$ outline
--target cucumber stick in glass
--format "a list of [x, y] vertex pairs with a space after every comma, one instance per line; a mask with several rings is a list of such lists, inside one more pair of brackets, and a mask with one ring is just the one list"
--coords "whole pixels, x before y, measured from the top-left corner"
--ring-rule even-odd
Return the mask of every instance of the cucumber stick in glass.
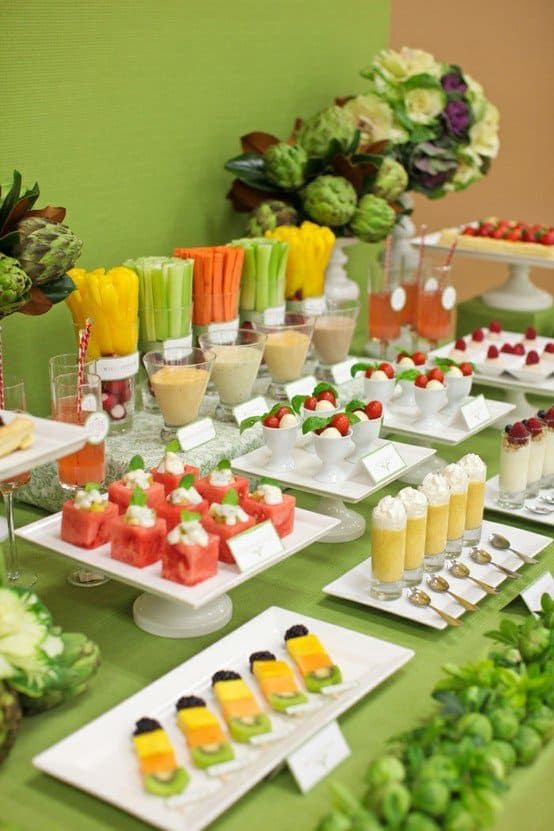
[[285, 242], [263, 238], [244, 238], [232, 241], [230, 245], [244, 248], [245, 254], [241, 282], [240, 307], [241, 311], [254, 311], [261, 312], [268, 308], [284, 305], [284, 296], [286, 265], [289, 245]]
[[140, 337], [142, 342], [154, 342], [187, 336], [191, 330], [192, 294], [194, 260], [173, 257], [143, 257], [127, 261], [127, 265], [137, 272], [139, 279], [139, 301]]

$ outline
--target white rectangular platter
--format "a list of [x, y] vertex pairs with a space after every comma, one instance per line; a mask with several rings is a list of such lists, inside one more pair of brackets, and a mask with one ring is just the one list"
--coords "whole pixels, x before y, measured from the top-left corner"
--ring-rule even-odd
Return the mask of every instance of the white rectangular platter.
[[51, 515], [21, 528], [16, 532], [19, 537], [51, 550], [62, 556], [91, 568], [102, 572], [108, 576], [148, 593], [179, 602], [191, 608], [197, 609], [226, 593], [258, 573], [285, 559], [319, 539], [338, 524], [339, 520], [296, 507], [294, 531], [283, 539], [284, 551], [241, 573], [236, 565], [231, 565], [219, 562], [217, 574], [194, 586], [188, 587], [162, 577], [160, 561], [141, 569], [111, 558], [108, 544], [92, 550], [83, 549], [63, 541], [60, 535], [61, 513]]
[[[389, 601], [376, 600], [369, 594], [371, 577], [371, 558], [365, 560], [323, 588], [324, 593], [387, 612], [439, 630], [446, 629], [449, 625], [429, 607], [416, 607], [407, 598], [407, 589], [401, 598]], [[485, 520], [483, 524], [480, 546], [491, 553], [498, 562], [513, 570], [519, 570], [524, 564], [517, 556], [510, 552], [496, 551], [486, 542], [492, 533], [503, 533], [521, 553], [533, 556], [541, 552], [552, 542], [551, 538], [521, 529]], [[463, 553], [457, 559], [468, 566], [472, 575], [488, 583], [495, 588], [509, 578], [491, 564], [482, 566], [478, 565], [472, 561], [469, 555], [470, 549], [464, 548]], [[468, 579], [459, 579], [452, 576], [446, 567], [439, 573], [447, 579], [453, 592], [475, 604], [487, 595], [484, 590]], [[447, 594], [433, 592], [425, 586], [425, 577], [421, 586], [430, 596], [433, 604], [454, 618], [459, 618], [466, 612], [456, 601]], [[469, 612], [466, 614], [478, 614], [478, 612]]]
[[441, 417], [440, 410], [436, 417], [437, 423], [443, 421], [442, 428], [419, 426], [418, 421], [414, 419], [414, 413], [408, 414], [404, 412], [394, 410], [394, 404], [387, 411], [384, 422], [385, 429], [398, 433], [425, 439], [438, 443], [451, 446], [456, 446], [470, 437], [490, 426], [513, 410], [516, 405], [489, 399], [485, 399], [490, 415], [490, 419], [471, 430], [467, 428], [460, 412], [450, 416]]
[[[460, 256], [471, 257], [486, 260], [501, 262], [505, 264], [520, 264], [532, 267], [545, 268], [550, 269], [554, 268], [554, 260], [537, 257], [507, 255], [506, 254], [465, 249], [458, 247], [456, 250], [456, 257]], [[424, 235], [425, 243], [425, 247], [429, 250], [443, 251], [446, 254], [450, 249], [450, 245], [439, 244], [441, 230]], [[419, 236], [410, 240], [411, 244], [415, 246], [419, 246], [421, 239]]]
[[[92, 722], [37, 756], [33, 761], [37, 768], [116, 806], [157, 828], [167, 831], [200, 831], [221, 814], [311, 737], [399, 669], [413, 657], [413, 651], [354, 631], [278, 607], [270, 607], [262, 613]], [[269, 713], [277, 740], [254, 746], [233, 744], [237, 759], [244, 766], [223, 778], [215, 779], [191, 766], [183, 738], [175, 725], [175, 703], [181, 695], [189, 694], [200, 695], [215, 713], [220, 714], [209, 684], [212, 674], [221, 669], [233, 669], [244, 677], [264, 710], [264, 706], [248, 667], [248, 657], [254, 651], [267, 649], [292, 664], [284, 649], [283, 636], [288, 627], [301, 622], [319, 637], [334, 662], [341, 668], [344, 684], [334, 695], [308, 695], [313, 708], [296, 717]], [[169, 733], [180, 764], [184, 763], [191, 774], [191, 782], [183, 795], [172, 802], [146, 793], [142, 788], [131, 740], [135, 721], [144, 715], [158, 719]]]
[[[0, 480], [6, 480], [68, 455], [79, 450], [85, 445], [87, 438], [87, 430], [81, 426], [37, 417], [24, 413], [25, 417], [31, 419], [35, 425], [35, 439], [33, 444], [25, 450], [18, 450], [0, 459]], [[7, 425], [17, 417], [18, 413], [0, 410], [0, 416]]]
[[[498, 476], [495, 476], [487, 481], [485, 489], [485, 507], [489, 510], [506, 515], [520, 518], [554, 528], [554, 505], [550, 506], [545, 503], [541, 503], [547, 508], [551, 508], [551, 513], [547, 514], [537, 514], [525, 508], [518, 510], [505, 508], [498, 505]], [[531, 498], [525, 501], [533, 504], [540, 501], [536, 498]], [[554, 494], [554, 490], [550, 488], [548, 491]]]

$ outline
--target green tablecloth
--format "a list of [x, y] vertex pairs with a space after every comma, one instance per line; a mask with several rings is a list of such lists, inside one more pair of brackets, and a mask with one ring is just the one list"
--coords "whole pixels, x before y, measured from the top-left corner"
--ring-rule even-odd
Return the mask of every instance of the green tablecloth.
[[[114, 808], [32, 769], [31, 758], [222, 636], [218, 633], [189, 641], [166, 640], [147, 635], [134, 626], [130, 610], [137, 591], [113, 581], [98, 589], [74, 589], [64, 582], [69, 565], [53, 554], [22, 544], [23, 565], [36, 569], [41, 577], [36, 588], [59, 624], [68, 630], [85, 630], [102, 648], [103, 664], [90, 690], [80, 699], [43, 715], [25, 720], [13, 751], [0, 770], [0, 819], [15, 823], [21, 831], [114, 831], [143, 831], [148, 826]], [[430, 691], [444, 661], [459, 662], [476, 658], [489, 647], [482, 633], [496, 625], [499, 610], [529, 582], [548, 568], [554, 568], [554, 545], [541, 555], [541, 565], [524, 567], [520, 580], [504, 585], [500, 594], [482, 601], [478, 614], [465, 614], [463, 627], [442, 632], [417, 626], [383, 613], [323, 596], [320, 588], [367, 556], [369, 537], [334, 547], [319, 542], [233, 591], [234, 615], [226, 633], [273, 604], [317, 617], [415, 649], [416, 656], [406, 667], [339, 719], [353, 754], [331, 776], [360, 790], [367, 761], [382, 750], [388, 736], [411, 727], [431, 709]], [[220, 831], [241, 831], [245, 828], [272, 831], [310, 831], [328, 807], [328, 779], [317, 786], [306, 796], [301, 796], [287, 770], [281, 772], [269, 781], [261, 783], [211, 827]], [[517, 771], [496, 831], [546, 831], [551, 828], [550, 816], [554, 803], [552, 785], [554, 742], [531, 768]], [[470, 449], [483, 455], [492, 474], [497, 468], [498, 433], [490, 430], [459, 447], [440, 452], [454, 460]], [[20, 525], [41, 515], [36, 509], [22, 508], [17, 512]], [[356, 507], [368, 518], [377, 496]], [[517, 620], [525, 614], [520, 600], [508, 612]], [[298, 501], [304, 507], [312, 507], [315, 500], [303, 494]], [[397, 484], [381, 492], [397, 492]], [[532, 525], [533, 530], [545, 532], [542, 526]]]
[[497, 309], [488, 305], [478, 296], [459, 304], [457, 314], [457, 335], [461, 336], [478, 328], [487, 327], [491, 320], [496, 319], [501, 321], [504, 329], [508, 331], [524, 331], [529, 326], [533, 326], [539, 334], [546, 336], [554, 336], [554, 307], [547, 309], [533, 312], [527, 311], [516, 311]]

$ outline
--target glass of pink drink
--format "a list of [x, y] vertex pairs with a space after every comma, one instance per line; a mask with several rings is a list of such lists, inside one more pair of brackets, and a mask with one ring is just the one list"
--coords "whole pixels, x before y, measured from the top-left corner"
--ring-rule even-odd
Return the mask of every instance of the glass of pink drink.
[[374, 262], [370, 271], [370, 278], [368, 288], [368, 321], [369, 337], [380, 342], [381, 356], [385, 357], [388, 344], [399, 337], [402, 321], [402, 315], [405, 304], [406, 295], [404, 289], [400, 285], [401, 273], [395, 269], [385, 269], [381, 263]]

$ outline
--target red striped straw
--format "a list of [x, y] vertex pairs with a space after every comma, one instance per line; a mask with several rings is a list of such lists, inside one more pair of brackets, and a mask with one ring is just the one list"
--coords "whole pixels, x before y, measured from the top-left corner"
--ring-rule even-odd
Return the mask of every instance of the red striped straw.
[[447, 256], [445, 263], [445, 268], [449, 268], [451, 266], [458, 242], [458, 236], [456, 236], [452, 244]]
[[77, 412], [79, 416], [81, 415], [82, 397], [82, 386], [84, 383], [84, 369], [92, 325], [92, 321], [87, 318], [84, 329], [80, 330], [79, 335], [78, 363], [77, 394]]
[[423, 267], [425, 247], [425, 235], [427, 228], [426, 224], [422, 224], [420, 231], [420, 235], [419, 254], [417, 267], [415, 284], [419, 285], [421, 278]]
[[388, 284], [390, 280], [390, 274], [392, 262], [392, 244], [393, 242], [392, 235], [389, 235], [386, 239], [385, 247], [384, 262], [384, 271], [385, 283]]
[[4, 389], [4, 383], [3, 360], [2, 333], [2, 330], [0, 326], [0, 408], [3, 409], [5, 404]]

